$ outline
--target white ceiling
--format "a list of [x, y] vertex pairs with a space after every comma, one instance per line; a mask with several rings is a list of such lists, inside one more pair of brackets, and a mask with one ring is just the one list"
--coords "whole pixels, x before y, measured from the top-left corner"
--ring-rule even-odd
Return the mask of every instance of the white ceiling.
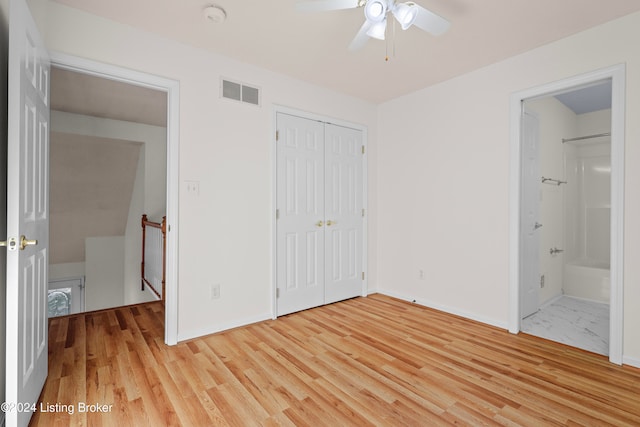
[[64, 112], [152, 125], [166, 128], [167, 118], [167, 93], [140, 86], [136, 86], [121, 82], [59, 68], [52, 66], [51, 75], [51, 109]]
[[[448, 19], [452, 25], [448, 32], [436, 38], [414, 27], [402, 32], [397, 26], [395, 37], [388, 32], [387, 42], [372, 40], [361, 51], [351, 52], [346, 48], [364, 21], [362, 9], [309, 13], [296, 12], [294, 0], [213, 0], [227, 11], [228, 19], [222, 24], [207, 23], [203, 15], [203, 8], [211, 3], [206, 0], [53, 0], [60, 3], [171, 38], [233, 58], [376, 103], [385, 101], [451, 78], [619, 17], [640, 10], [639, 0], [415, 0], [419, 4]], [[388, 51], [389, 61], [384, 61]]]
[[569, 108], [576, 114], [583, 114], [607, 109], [611, 109], [612, 103], [612, 80], [607, 81], [554, 96], [562, 103]]

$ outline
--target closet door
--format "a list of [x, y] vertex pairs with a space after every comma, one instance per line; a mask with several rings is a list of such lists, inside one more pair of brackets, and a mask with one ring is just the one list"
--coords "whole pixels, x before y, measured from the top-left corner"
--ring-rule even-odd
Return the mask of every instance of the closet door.
[[277, 312], [278, 316], [361, 295], [362, 291], [363, 194], [362, 169], [362, 132], [352, 129], [298, 117], [278, 112], [277, 119], [276, 199], [278, 216], [276, 228], [276, 248]]
[[325, 244], [324, 227], [324, 123], [279, 113], [277, 117], [277, 145], [276, 176], [277, 186], [276, 193], [277, 213], [276, 245], [277, 315], [282, 315], [324, 304], [324, 250]]
[[325, 235], [325, 304], [362, 295], [362, 253], [363, 213], [362, 132], [354, 129], [328, 124], [325, 127], [325, 220], [326, 224]]

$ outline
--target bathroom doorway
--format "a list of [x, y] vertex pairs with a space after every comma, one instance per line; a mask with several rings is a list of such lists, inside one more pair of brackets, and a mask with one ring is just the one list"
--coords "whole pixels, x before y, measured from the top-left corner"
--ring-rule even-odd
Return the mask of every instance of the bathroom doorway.
[[609, 354], [611, 198], [611, 78], [569, 91], [524, 101], [524, 112], [534, 117], [529, 127], [524, 129], [529, 139], [538, 138], [526, 147], [538, 147], [524, 152], [526, 160], [536, 156], [538, 177], [523, 178], [523, 199], [534, 199], [532, 213], [534, 224], [527, 234], [537, 241], [526, 245], [536, 251], [534, 259], [525, 262], [530, 268], [528, 293], [523, 293], [523, 302], [521, 331], [604, 355]]
[[[623, 249], [624, 166], [625, 66], [618, 65], [515, 93], [511, 96], [510, 211], [510, 269], [509, 280], [510, 298], [509, 331], [516, 334], [524, 329], [524, 318], [528, 315], [523, 308], [523, 299], [527, 294], [527, 272], [536, 281], [528, 285], [536, 289], [537, 305], [533, 312], [550, 305], [562, 295], [576, 293], [578, 299], [606, 305], [604, 294], [608, 294], [608, 324], [599, 322], [600, 327], [608, 331], [608, 350], [598, 351], [609, 356], [611, 363], [622, 364], [623, 330]], [[566, 95], [576, 95], [601, 89], [608, 94], [611, 106], [580, 113], [574, 112], [559, 99]], [[528, 126], [526, 116], [534, 117], [540, 145], [534, 162], [526, 164]], [[595, 279], [596, 286], [585, 283], [581, 263], [604, 270], [603, 276]], [[601, 191], [594, 195], [579, 193], [586, 187], [598, 187]], [[573, 120], [568, 126], [559, 120], [561, 110]], [[555, 105], [556, 112], [548, 113], [540, 106], [545, 103]], [[526, 199], [533, 200], [534, 210], [527, 206]], [[549, 138], [555, 141], [554, 146], [542, 141]], [[596, 230], [595, 223], [609, 224]], [[572, 277], [577, 280], [577, 285], [565, 280]], [[527, 255], [535, 252], [538, 258]], [[527, 245], [536, 245], [533, 251]], [[578, 267], [578, 271], [572, 271], [572, 266]], [[595, 295], [603, 297], [600, 302]], [[562, 329], [556, 326], [549, 329]]]

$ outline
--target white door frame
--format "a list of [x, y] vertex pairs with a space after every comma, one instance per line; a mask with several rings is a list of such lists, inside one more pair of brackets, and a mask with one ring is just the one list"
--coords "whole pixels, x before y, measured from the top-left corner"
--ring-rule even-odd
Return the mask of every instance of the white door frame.
[[307, 112], [284, 106], [274, 105], [272, 124], [271, 140], [272, 150], [272, 207], [271, 212], [272, 218], [271, 222], [272, 226], [272, 254], [271, 258], [272, 272], [272, 300], [271, 307], [272, 319], [277, 319], [277, 276], [277, 251], [276, 247], [277, 237], [277, 220], [276, 216], [277, 196], [277, 169], [276, 165], [277, 155], [277, 143], [276, 139], [277, 119], [277, 114], [282, 113], [308, 119], [350, 128], [358, 130], [362, 132], [362, 142], [364, 149], [362, 164], [363, 199], [362, 204], [365, 210], [365, 214], [363, 218], [362, 243], [362, 269], [365, 274], [362, 283], [362, 296], [367, 296], [368, 292], [368, 254], [367, 250], [368, 244], [368, 219], [369, 213], [367, 197], [368, 192], [367, 141], [368, 134], [365, 126], [326, 116]]
[[520, 264], [520, 208], [521, 186], [521, 123], [520, 119], [523, 101], [551, 95], [607, 79], [612, 79], [611, 170], [611, 270], [609, 358], [612, 363], [623, 364], [623, 313], [624, 303], [623, 299], [624, 283], [624, 156], [625, 134], [625, 81], [626, 69], [624, 64], [620, 64], [511, 94], [510, 103], [510, 156], [509, 249], [509, 332], [514, 333], [520, 332], [520, 306], [519, 302]]
[[50, 52], [52, 66], [134, 85], [141, 86], [161, 91], [167, 93], [167, 222], [167, 231], [166, 242], [167, 246], [166, 263], [165, 329], [165, 342], [168, 346], [177, 344], [178, 310], [178, 208], [179, 184], [179, 82], [154, 75], [123, 68], [57, 52]]

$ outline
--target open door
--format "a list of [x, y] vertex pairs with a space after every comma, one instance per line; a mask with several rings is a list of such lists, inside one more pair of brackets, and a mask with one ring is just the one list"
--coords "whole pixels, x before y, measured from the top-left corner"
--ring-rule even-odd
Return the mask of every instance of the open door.
[[25, 0], [10, 0], [9, 57], [7, 201], [7, 286], [6, 359], [6, 401], [9, 406], [6, 412], [6, 426], [27, 426], [47, 376], [48, 350], [47, 288], [48, 276], [48, 228], [49, 222], [48, 199], [49, 123], [49, 80], [50, 66], [48, 56]]
[[539, 126], [537, 117], [526, 111], [522, 112], [522, 177], [521, 240], [522, 244], [521, 257], [521, 290], [520, 294], [521, 300], [520, 317], [524, 318], [537, 312], [539, 308], [539, 285], [540, 281], [539, 256], [539, 229], [542, 225], [538, 223], [539, 213], [539, 188], [541, 176], [539, 170]]

